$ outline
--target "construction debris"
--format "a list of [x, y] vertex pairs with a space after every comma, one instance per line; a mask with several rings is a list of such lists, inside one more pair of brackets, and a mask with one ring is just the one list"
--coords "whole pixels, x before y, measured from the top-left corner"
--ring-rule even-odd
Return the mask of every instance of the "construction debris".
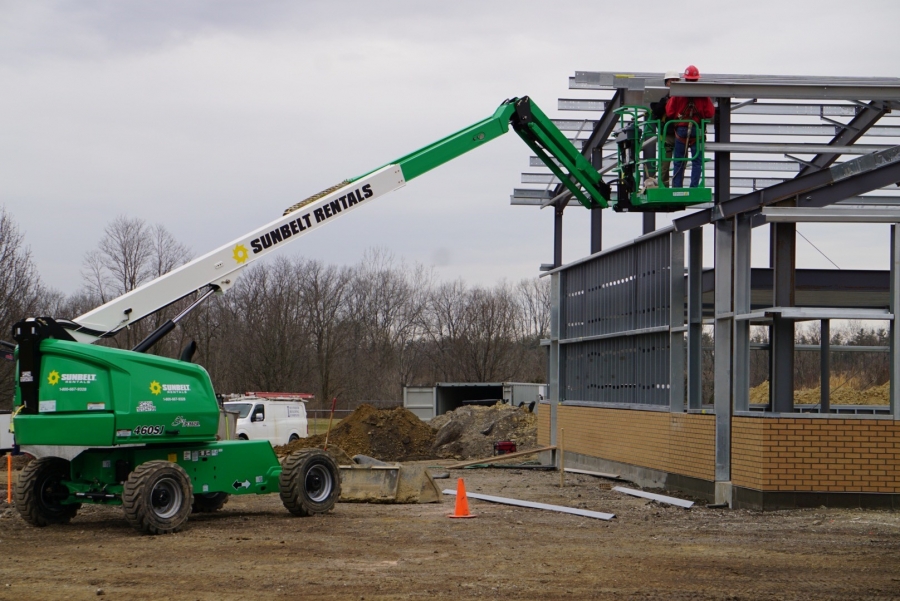
[[[614, 518], [615, 514], [606, 513], [574, 508], [520, 500], [493, 496], [476, 493], [467, 493], [467, 496], [472, 498], [490, 502], [523, 507], [552, 511], [571, 514], [586, 517], [605, 520], [610, 520]], [[456, 490], [445, 489], [441, 492], [446, 495], [456, 495]]]
[[474, 465], [489, 464], [497, 462], [541, 452], [555, 450], [557, 446], [548, 446], [535, 449], [485, 458], [467, 461], [447, 466], [450, 469], [456, 469]]
[[565, 468], [565, 472], [592, 476], [599, 477], [616, 480], [620, 480], [621, 479], [620, 475], [592, 471], [573, 468]]
[[404, 504], [413, 503], [428, 503], [441, 502], [440, 490], [424, 465], [405, 465], [397, 463], [391, 464], [377, 463], [343, 465], [339, 466], [341, 477], [341, 502], [398, 503]]
[[694, 504], [694, 502], [658, 494], [617, 486], [612, 489], [612, 490], [629, 495], [648, 499], [663, 503], [674, 505], [685, 508], [691, 508]]
[[429, 425], [437, 430], [432, 450], [434, 456], [462, 460], [491, 456], [494, 450], [494, 443], [501, 441], [514, 441], [519, 449], [533, 447], [537, 444], [536, 415], [521, 407], [514, 407], [508, 404], [498, 403], [492, 406], [465, 405], [455, 410], [433, 418]]
[[[368, 404], [362, 404], [352, 414], [344, 418], [329, 434], [329, 451], [335, 446], [341, 449], [349, 455], [366, 455], [385, 461], [405, 461], [427, 459], [433, 457], [432, 448], [435, 437], [435, 431], [406, 408], [378, 409]], [[323, 434], [298, 440], [275, 449], [279, 456], [297, 449], [314, 447], [323, 448], [326, 436]]]

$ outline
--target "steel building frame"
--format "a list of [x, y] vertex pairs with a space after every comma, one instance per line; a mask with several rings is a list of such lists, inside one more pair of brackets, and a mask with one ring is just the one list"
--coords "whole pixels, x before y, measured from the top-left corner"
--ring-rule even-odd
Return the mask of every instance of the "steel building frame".
[[[713, 74], [697, 82], [676, 82], [670, 87], [671, 96], [711, 96], [719, 108], [706, 150], [715, 172], [706, 178], [714, 190], [712, 204], [673, 220], [673, 226], [656, 231], [654, 215], [644, 213], [644, 235], [617, 247], [601, 251], [601, 212], [591, 211], [591, 256], [562, 266], [562, 227], [564, 210], [571, 201], [562, 185], [547, 172], [526, 172], [521, 182], [545, 185], [543, 189], [515, 189], [511, 204], [554, 206], [554, 263], [542, 267], [551, 277], [551, 330], [548, 373], [551, 417], [551, 444], [556, 444], [556, 420], [559, 403], [689, 412], [713, 409], [716, 422], [716, 498], [730, 501], [732, 417], [749, 413], [750, 326], [763, 325], [770, 327], [770, 403], [762, 409], [771, 414], [794, 415], [794, 326], [797, 321], [818, 320], [827, 337], [831, 319], [876, 319], [890, 322], [891, 389], [889, 419], [900, 420], [900, 331], [894, 315], [900, 308], [900, 194], [900, 122], [892, 110], [900, 108], [900, 78], [804, 77]], [[796, 222], [801, 221], [890, 223], [891, 227], [889, 300], [887, 308], [796, 307]], [[607, 92], [605, 98], [562, 98], [557, 106], [560, 111], [602, 112], [599, 119], [560, 119], [555, 122], [581, 145], [583, 154], [610, 179], [615, 178], [615, 147], [610, 141], [617, 123], [615, 109], [627, 105], [646, 105], [664, 95], [663, 73], [578, 72], [568, 81], [571, 89]], [[702, 226], [714, 227], [714, 304], [712, 313], [715, 347], [713, 408], [702, 406], [701, 355], [703, 308]], [[752, 284], [750, 256], [752, 228], [769, 223], [771, 228], [770, 265], [773, 271], [771, 307], [751, 307]], [[837, 414], [828, 397], [829, 345], [825, 337], [821, 348], [822, 398], [817, 410], [824, 417]], [[685, 232], [689, 241], [685, 267]], [[856, 156], [839, 162], [841, 155]]]

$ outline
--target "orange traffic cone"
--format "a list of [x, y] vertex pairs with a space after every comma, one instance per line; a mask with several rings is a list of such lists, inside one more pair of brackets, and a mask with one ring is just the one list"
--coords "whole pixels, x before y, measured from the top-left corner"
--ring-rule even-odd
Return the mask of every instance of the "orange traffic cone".
[[469, 513], [468, 503], [463, 478], [458, 478], [457, 491], [455, 509], [454, 513], [447, 516], [451, 518], [473, 518], [477, 516]]

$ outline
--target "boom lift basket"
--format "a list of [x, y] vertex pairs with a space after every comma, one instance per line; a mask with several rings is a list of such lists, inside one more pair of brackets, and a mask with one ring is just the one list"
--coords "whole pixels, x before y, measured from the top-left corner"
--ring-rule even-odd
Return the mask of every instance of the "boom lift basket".
[[[628, 105], [615, 110], [619, 118], [619, 129], [616, 137], [617, 149], [617, 203], [614, 209], [618, 211], [651, 211], [656, 212], [681, 210], [687, 206], [712, 201], [711, 190], [706, 186], [705, 173], [705, 157], [701, 160], [701, 172], [699, 188], [675, 188], [666, 186], [661, 175], [661, 168], [665, 160], [674, 165], [679, 162], [689, 163], [698, 156], [704, 157], [705, 149], [705, 131], [708, 120], [695, 121], [669, 120], [663, 123], [659, 120], [651, 118], [648, 107]], [[668, 135], [674, 135], [674, 128], [680, 123], [688, 123], [700, 133], [693, 148], [694, 153], [682, 158], [666, 157], [665, 140]]]

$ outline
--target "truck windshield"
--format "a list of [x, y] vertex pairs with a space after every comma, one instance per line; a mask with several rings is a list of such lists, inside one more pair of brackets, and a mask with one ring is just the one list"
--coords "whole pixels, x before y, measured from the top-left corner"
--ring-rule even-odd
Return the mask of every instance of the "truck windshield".
[[252, 403], [224, 403], [226, 410], [239, 413], [239, 418], [246, 418], [248, 415], [252, 407]]

